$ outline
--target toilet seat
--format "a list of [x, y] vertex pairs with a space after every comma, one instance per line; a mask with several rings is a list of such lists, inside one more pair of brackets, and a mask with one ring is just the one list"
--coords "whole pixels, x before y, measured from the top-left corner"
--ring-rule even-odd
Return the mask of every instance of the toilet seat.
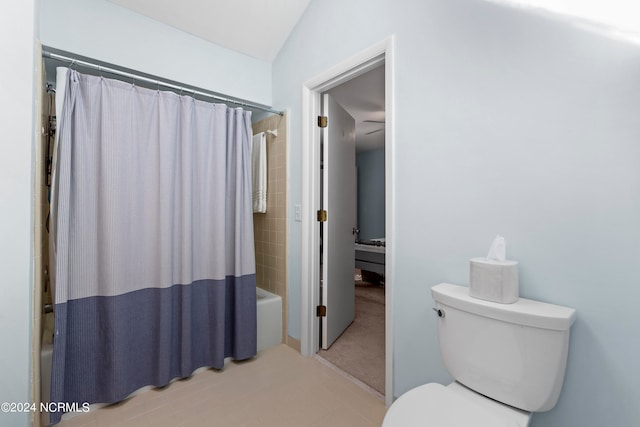
[[[491, 401], [489, 405], [483, 405], [464, 394], [475, 393], [469, 390], [461, 391], [462, 386], [456, 384], [454, 388], [448, 387], [435, 383], [430, 383], [415, 388], [404, 394], [391, 405], [384, 419], [382, 427], [466, 427], [470, 426], [479, 427], [523, 427], [528, 424], [519, 422], [517, 414], [522, 412], [504, 405], [506, 410], [495, 410], [495, 402]], [[508, 412], [514, 411], [515, 417]], [[480, 397], [489, 401], [491, 399]]]

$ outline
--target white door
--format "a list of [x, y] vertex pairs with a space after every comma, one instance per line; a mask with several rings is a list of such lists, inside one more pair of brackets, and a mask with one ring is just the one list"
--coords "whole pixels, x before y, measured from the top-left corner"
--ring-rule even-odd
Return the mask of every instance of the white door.
[[322, 301], [326, 308], [326, 316], [322, 318], [322, 349], [328, 349], [331, 345], [354, 320], [355, 305], [354, 258], [354, 230], [356, 225], [355, 138], [355, 120], [326, 93], [323, 97], [323, 115], [327, 117], [328, 126], [323, 129], [323, 157], [324, 161], [323, 184], [323, 207], [327, 212], [327, 221], [323, 224]]

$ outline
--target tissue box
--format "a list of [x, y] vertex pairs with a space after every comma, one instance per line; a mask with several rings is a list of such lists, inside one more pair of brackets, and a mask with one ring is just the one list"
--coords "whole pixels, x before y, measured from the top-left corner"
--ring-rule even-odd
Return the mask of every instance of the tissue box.
[[469, 295], [473, 297], [494, 302], [508, 304], [516, 302], [519, 298], [519, 286], [518, 265], [518, 261], [497, 261], [484, 258], [475, 258], [470, 260], [470, 280]]

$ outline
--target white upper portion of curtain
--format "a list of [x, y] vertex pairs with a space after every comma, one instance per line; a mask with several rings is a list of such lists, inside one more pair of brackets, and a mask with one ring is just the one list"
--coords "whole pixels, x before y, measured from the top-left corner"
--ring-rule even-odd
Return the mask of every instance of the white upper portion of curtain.
[[166, 287], [202, 280], [255, 274], [251, 186], [251, 113], [221, 104], [212, 104], [177, 94], [138, 87], [130, 83], [77, 73], [67, 69], [65, 82], [58, 84], [58, 98], [62, 105], [58, 112], [59, 143], [56, 151], [55, 212], [58, 285], [55, 303], [90, 296], [110, 296], [150, 287]]

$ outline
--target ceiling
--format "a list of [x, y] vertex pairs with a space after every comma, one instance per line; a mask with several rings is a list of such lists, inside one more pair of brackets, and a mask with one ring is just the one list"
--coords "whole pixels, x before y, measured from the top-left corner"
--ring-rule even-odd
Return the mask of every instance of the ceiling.
[[107, 0], [113, 3], [218, 45], [270, 63], [274, 60], [276, 56], [309, 4], [310, 0], [184, 0], [177, 1], [164, 0]]

